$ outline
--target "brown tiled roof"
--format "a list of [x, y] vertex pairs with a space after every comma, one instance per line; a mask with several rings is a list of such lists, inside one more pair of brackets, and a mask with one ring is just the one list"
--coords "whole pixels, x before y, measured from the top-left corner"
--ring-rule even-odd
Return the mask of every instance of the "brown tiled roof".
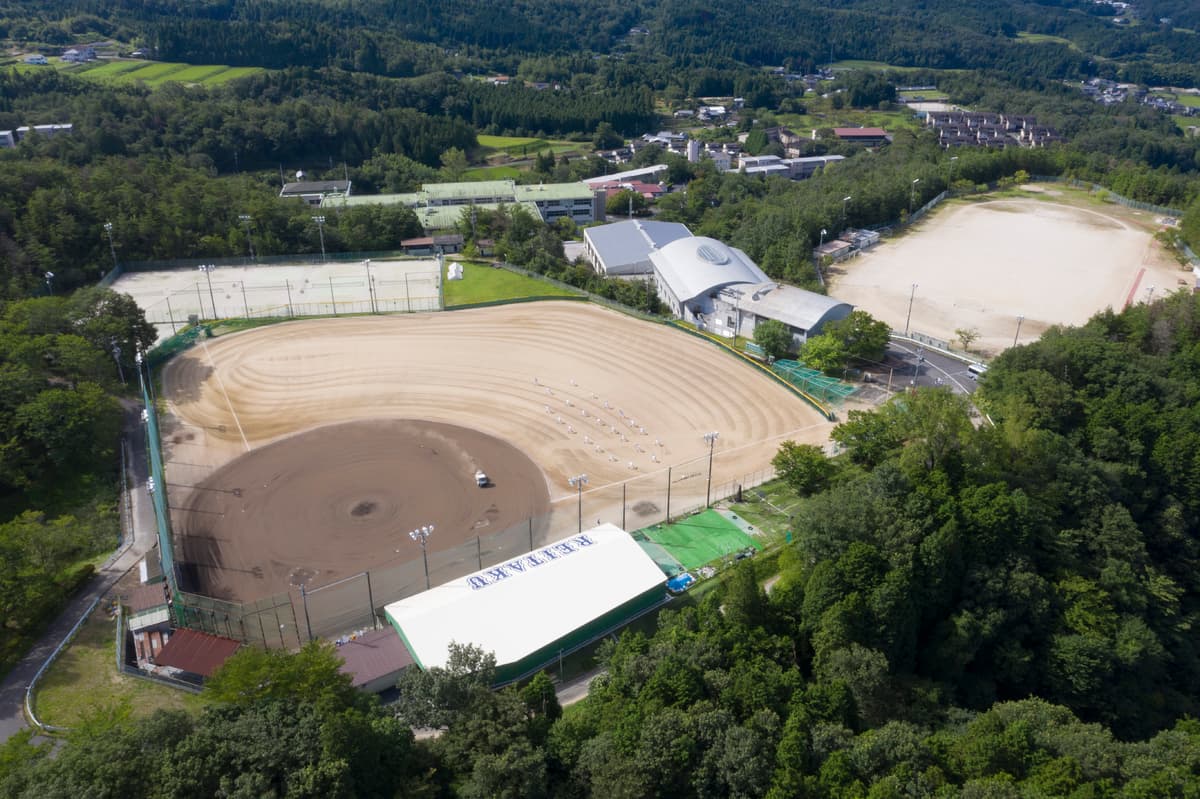
[[178, 629], [171, 635], [170, 639], [154, 660], [156, 665], [173, 667], [183, 671], [208, 677], [232, 655], [240, 646], [240, 642], [234, 640], [186, 629]]
[[352, 675], [354, 687], [360, 686], [386, 675], [413, 664], [413, 659], [394, 628], [388, 627], [358, 636], [353, 640], [340, 644], [337, 650], [344, 662], [339, 671]]
[[165, 582], [142, 585], [130, 592], [124, 603], [131, 613], [137, 613], [159, 607], [167, 604], [167, 587]]

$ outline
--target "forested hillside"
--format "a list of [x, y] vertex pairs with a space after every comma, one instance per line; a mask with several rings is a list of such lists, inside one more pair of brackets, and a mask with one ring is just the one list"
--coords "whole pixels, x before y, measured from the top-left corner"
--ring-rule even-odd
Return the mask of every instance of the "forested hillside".
[[[0, 68], [0, 129], [69, 121], [74, 133], [0, 149], [0, 582], [2, 664], [14, 657], [114, 542], [119, 378], [154, 335], [130, 303], [91, 285], [117, 261], [385, 249], [422, 232], [413, 211], [400, 206], [359, 206], [326, 213], [319, 232], [310, 207], [278, 200], [280, 181], [301, 169], [313, 179], [350, 177], [357, 193], [403, 192], [492, 163], [527, 182], [580, 179], [613, 168], [591, 152], [672, 124], [712, 96], [746, 101], [730, 125], [692, 133], [762, 153], [782, 152], [766, 131], [794, 125], [803, 155], [841, 154], [847, 159], [803, 182], [727, 173], [646, 147], [632, 164], [668, 163], [670, 191], [652, 212], [743, 249], [773, 277], [816, 288], [810, 250], [830, 231], [894, 224], [946, 188], [968, 194], [1048, 175], [1092, 181], [1135, 200], [1185, 210], [1180, 235], [1200, 248], [1200, 137], [1185, 135], [1187, 122], [1130, 99], [1103, 105], [1083, 95], [1078, 81], [1094, 76], [1178, 87], [1200, 86], [1200, 17], [1192, 1], [1136, 0], [1121, 25], [1113, 6], [1084, 0], [756, 2], [657, 0], [579, 5], [524, 0], [501, 8], [482, 2], [171, 0], [0, 0], [0, 36], [21, 52], [49, 52], [104, 37], [156, 59], [271, 68], [221, 86], [120, 84], [55, 66]], [[546, 676], [492, 693], [487, 653], [459, 650], [449, 670], [407, 674], [396, 705], [383, 709], [348, 688], [330, 651], [313, 646], [296, 657], [248, 652], [209, 687], [210, 711], [131, 722], [108, 708], [53, 755], [21, 738], [0, 749], [0, 795], [18, 797], [150, 796], [709, 797], [1194, 797], [1200, 795], [1200, 617], [1200, 303], [1182, 293], [1047, 334], [996, 359], [975, 398], [988, 423], [962, 399], [938, 389], [903, 395], [873, 412], [851, 412], [833, 434], [841, 453], [814, 475], [797, 474], [792, 542], [782, 552], [742, 565], [708, 595], [662, 613], [656, 630], [605, 644], [602, 674], [585, 702], [563, 711]], [[658, 299], [644, 284], [604, 279], [562, 257], [573, 224], [543, 225], [521, 208], [464, 216], [460, 232], [494, 241], [496, 256], [652, 312]], [[1066, 139], [1045, 148], [945, 149], [895, 99], [903, 84], [929, 87], [963, 107], [1038, 117]], [[861, 125], [880, 115], [894, 139], [879, 149], [837, 141], [843, 111]], [[480, 143], [480, 134], [559, 140], [517, 165]], [[783, 74], [850, 60], [811, 89]], [[414, 742], [412, 723], [446, 725], [439, 739]]]
[[[986, 377], [980, 401], [996, 423], [979, 425], [963, 400], [940, 388], [903, 395], [877, 411], [852, 413], [833, 435], [843, 448], [827, 489], [806, 496], [795, 517], [796, 542], [776, 558], [745, 562], [729, 576], [720, 592], [662, 615], [653, 634], [626, 634], [601, 652], [604, 669], [585, 701], [563, 713], [544, 674], [520, 689], [488, 690], [495, 664], [486, 653], [461, 647], [443, 669], [405, 672], [397, 705], [378, 709], [336, 677], [336, 654], [313, 645], [297, 656], [246, 651], [208, 686], [212, 707], [199, 718], [159, 716], [134, 724], [106, 722], [79, 731], [55, 759], [19, 740], [0, 751], [0, 789], [12, 797], [262, 795], [295, 796], [737, 797], [1189, 797], [1200, 788], [1200, 725], [1186, 718], [1200, 710], [1200, 664], [1193, 630], [1200, 619], [1200, 459], [1200, 299], [1179, 293], [1149, 306], [1099, 315], [1082, 328], [1056, 331], [998, 358]], [[440, 738], [414, 745], [409, 724], [446, 726]], [[768, 596], [761, 580], [780, 573]]]

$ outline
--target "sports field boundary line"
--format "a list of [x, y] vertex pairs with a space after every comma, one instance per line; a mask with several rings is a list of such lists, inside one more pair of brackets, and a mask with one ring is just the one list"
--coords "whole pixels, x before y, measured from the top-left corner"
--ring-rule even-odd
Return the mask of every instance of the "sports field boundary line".
[[229, 397], [218, 369], [210, 354], [206, 339], [202, 337], [200, 338], [207, 359], [217, 380], [229, 411], [233, 417], [246, 450], [249, 453], [251, 449], [238, 416]]

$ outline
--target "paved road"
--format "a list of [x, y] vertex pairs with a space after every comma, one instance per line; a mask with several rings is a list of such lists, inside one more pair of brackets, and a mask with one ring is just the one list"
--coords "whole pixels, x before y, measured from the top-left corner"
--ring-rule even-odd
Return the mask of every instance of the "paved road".
[[125, 402], [124, 443], [128, 460], [131, 518], [125, 519], [126, 504], [122, 503], [123, 529], [127, 531], [132, 522], [134, 537], [113, 561], [100, 570], [68, 605], [26, 655], [0, 683], [0, 744], [28, 725], [23, 710], [26, 689], [43, 662], [63, 639], [95, 598], [101, 596], [155, 544], [156, 532], [153, 508], [145, 489], [148, 468], [143, 429], [140, 418], [140, 403]]
[[967, 370], [967, 365], [956, 359], [948, 357], [936, 351], [923, 348], [918, 345], [892, 341], [888, 348], [888, 360], [899, 359], [905, 365], [897, 368], [893, 380], [893, 387], [915, 384], [921, 386], [949, 385], [956, 393], [973, 394], [978, 385]]

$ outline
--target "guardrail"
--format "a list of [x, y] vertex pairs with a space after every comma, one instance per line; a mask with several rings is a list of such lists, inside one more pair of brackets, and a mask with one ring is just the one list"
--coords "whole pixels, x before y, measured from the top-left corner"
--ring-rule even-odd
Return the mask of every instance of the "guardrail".
[[65, 732], [69, 729], [46, 724], [37, 718], [34, 707], [33, 694], [40, 679], [61, 653], [64, 648], [73, 640], [81, 627], [98, 605], [102, 597], [98, 595], [85, 612], [37, 671], [26, 690], [24, 707], [26, 715], [32, 723], [44, 732]]

